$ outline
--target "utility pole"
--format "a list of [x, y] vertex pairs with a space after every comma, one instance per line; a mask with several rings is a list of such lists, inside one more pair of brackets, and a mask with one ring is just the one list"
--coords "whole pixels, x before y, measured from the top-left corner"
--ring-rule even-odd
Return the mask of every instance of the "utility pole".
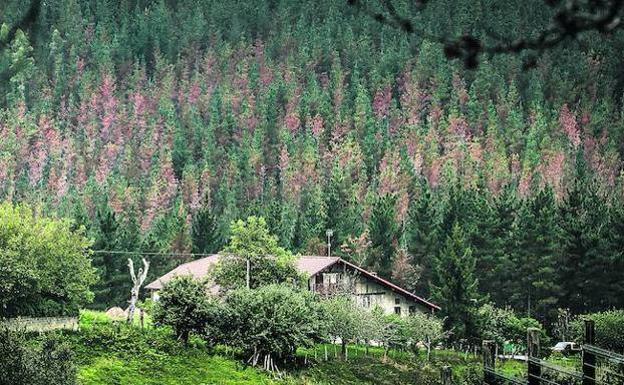
[[246, 259], [246, 285], [247, 289], [250, 289], [250, 259], [248, 256]]
[[328, 229], [326, 230], [327, 240], [327, 249], [328, 251], [327, 254], [329, 258], [331, 255], [331, 242], [330, 240], [333, 235], [333, 231], [332, 229]]

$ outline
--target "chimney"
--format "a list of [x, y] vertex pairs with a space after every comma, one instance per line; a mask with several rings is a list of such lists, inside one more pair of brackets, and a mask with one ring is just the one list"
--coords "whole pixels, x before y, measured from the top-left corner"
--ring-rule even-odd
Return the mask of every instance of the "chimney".
[[377, 277], [378, 276], [377, 272], [370, 272], [371, 275]]

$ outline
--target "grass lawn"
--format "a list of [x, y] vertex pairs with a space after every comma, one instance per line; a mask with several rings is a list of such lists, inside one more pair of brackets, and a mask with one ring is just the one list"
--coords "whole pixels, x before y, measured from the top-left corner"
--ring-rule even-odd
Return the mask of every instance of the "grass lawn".
[[[454, 375], [460, 377], [475, 376], [475, 357], [448, 351], [433, 351], [431, 362], [427, 362], [423, 351], [418, 357], [408, 352], [390, 351], [386, 358], [382, 348], [358, 346], [349, 345], [347, 361], [340, 357], [340, 346], [319, 345], [312, 349], [300, 349], [297, 353], [299, 364], [279, 376], [243, 365], [240, 357], [235, 358], [232, 352], [222, 348], [208, 350], [201, 340], [193, 341], [187, 348], [174, 341], [168, 329], [150, 327], [144, 330], [137, 327], [128, 328], [112, 323], [104, 315], [89, 311], [81, 316], [81, 331], [69, 337], [77, 358], [79, 384], [84, 385], [231, 385], [235, 384], [332, 385], [346, 385], [439, 384], [440, 369], [441, 365], [452, 365]], [[325, 362], [325, 350], [329, 358]]]
[[[503, 361], [497, 361], [497, 370], [508, 376], [519, 377], [526, 377], [527, 373], [527, 363], [525, 362], [514, 360], [507, 360]], [[545, 360], [549, 363], [555, 365], [565, 370], [579, 372], [582, 370], [581, 357], [580, 355], [575, 355], [567, 357], [559, 355], [552, 355]]]
[[131, 359], [121, 358], [114, 355], [98, 357], [87, 365], [81, 367], [79, 371], [79, 383], [83, 385], [192, 385], [277, 384], [268, 375], [252, 368], [245, 368], [232, 359], [204, 353], [191, 352], [187, 354], [181, 354], [168, 356], [163, 359], [151, 359], [143, 357], [139, 359]]

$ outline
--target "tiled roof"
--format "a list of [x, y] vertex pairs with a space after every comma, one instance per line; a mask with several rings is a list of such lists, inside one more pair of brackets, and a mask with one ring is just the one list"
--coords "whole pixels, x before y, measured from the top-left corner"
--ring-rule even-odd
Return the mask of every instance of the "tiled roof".
[[298, 258], [296, 262], [296, 266], [299, 272], [307, 274], [311, 276], [316, 274], [340, 260], [340, 258], [336, 257], [310, 256], [303, 256]]
[[[152, 282], [146, 286], [146, 289], [154, 290], [158, 290], [162, 289], [163, 285], [172, 279], [177, 276], [186, 276], [190, 275], [197, 279], [201, 279], [205, 278], [212, 267], [219, 259], [222, 256], [215, 254], [207, 257], [186, 263], [183, 264], [177, 267], [163, 276]], [[218, 291], [218, 287], [215, 286], [211, 291]]]
[[[307, 275], [312, 276], [328, 268], [337, 263], [342, 263], [354, 269], [364, 276], [388, 288], [393, 291], [400, 293], [424, 305], [433, 310], [440, 310], [440, 307], [366, 270], [360, 267], [338, 257], [308, 256], [300, 256], [295, 263], [298, 271]], [[221, 258], [221, 255], [215, 254], [207, 257], [183, 264], [146, 286], [147, 289], [154, 290], [158, 290], [162, 289], [163, 285], [176, 276], [181, 276], [190, 275], [198, 279], [206, 278], [212, 266]], [[219, 289], [218, 285], [214, 285], [210, 288], [210, 292], [217, 293]]]

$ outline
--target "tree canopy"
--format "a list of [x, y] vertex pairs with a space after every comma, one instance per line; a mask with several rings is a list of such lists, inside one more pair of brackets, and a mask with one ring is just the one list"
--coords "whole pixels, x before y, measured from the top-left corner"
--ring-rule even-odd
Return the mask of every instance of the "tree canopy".
[[46, 218], [29, 206], [1, 203], [0, 211], [0, 317], [77, 314], [79, 309], [93, 300], [93, 293], [91, 289], [97, 278], [89, 256], [89, 249], [91, 242], [84, 234], [84, 229], [74, 229], [71, 220]]

